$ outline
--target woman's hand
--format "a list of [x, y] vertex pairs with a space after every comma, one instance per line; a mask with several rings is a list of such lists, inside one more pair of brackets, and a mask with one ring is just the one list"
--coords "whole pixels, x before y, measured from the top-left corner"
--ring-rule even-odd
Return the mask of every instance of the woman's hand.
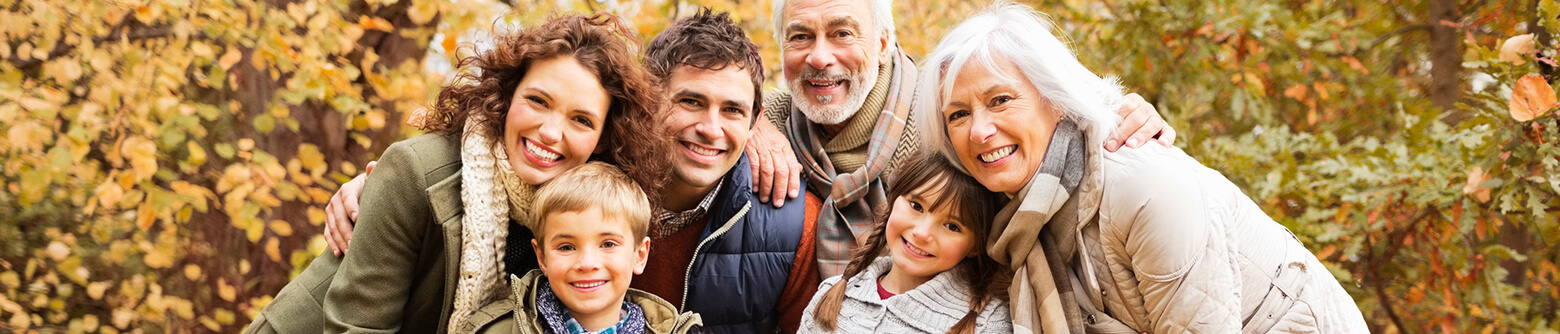
[[1169, 126], [1157, 112], [1153, 105], [1148, 103], [1139, 94], [1134, 93], [1124, 96], [1125, 101], [1117, 111], [1123, 119], [1114, 135], [1107, 140], [1104, 147], [1107, 151], [1114, 152], [1124, 145], [1130, 148], [1136, 148], [1151, 140], [1156, 140], [1162, 145], [1168, 147], [1173, 144], [1176, 134], [1175, 130]]
[[364, 173], [341, 185], [337, 192], [332, 196], [325, 209], [327, 221], [325, 227], [324, 235], [328, 246], [334, 255], [341, 256], [349, 246], [355, 221], [358, 216], [359, 206], [359, 198], [368, 175], [378, 162], [372, 161], [367, 164]]

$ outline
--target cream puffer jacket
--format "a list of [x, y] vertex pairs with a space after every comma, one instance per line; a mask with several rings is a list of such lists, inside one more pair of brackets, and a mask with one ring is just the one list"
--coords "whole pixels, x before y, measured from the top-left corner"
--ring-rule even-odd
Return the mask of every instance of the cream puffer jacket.
[[[1046, 332], [1066, 331], [1069, 317], [1060, 307], [1061, 294], [1078, 296], [1075, 301], [1083, 311], [1070, 317], [1090, 323], [1099, 320], [1088, 316], [1088, 309], [1106, 311], [1098, 318], [1113, 317], [1136, 332], [1165, 333], [1195, 332], [1200, 333], [1363, 333], [1369, 331], [1355, 302], [1317, 258], [1285, 227], [1270, 219], [1254, 202], [1219, 172], [1205, 167], [1179, 149], [1152, 145], [1110, 153], [1101, 149], [1101, 137], [1085, 130], [1085, 165], [1076, 189], [1068, 194], [1058, 177], [1039, 172], [999, 217], [995, 227], [1006, 226], [988, 248], [993, 257], [1017, 270], [1010, 296], [1016, 331]], [[1065, 274], [1039, 268], [1049, 265], [1041, 251], [1055, 251], [1056, 245], [1084, 252], [1085, 257], [1068, 257]], [[1079, 289], [1038, 278], [1075, 277]], [[1091, 332], [1101, 331], [1094, 324], [1084, 325]], [[1058, 289], [1077, 292], [1059, 294]]]

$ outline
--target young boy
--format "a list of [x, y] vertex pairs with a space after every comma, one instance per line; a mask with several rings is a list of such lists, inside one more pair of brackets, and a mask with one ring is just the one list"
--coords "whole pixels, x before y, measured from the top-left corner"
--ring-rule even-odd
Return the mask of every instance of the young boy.
[[541, 269], [532, 271], [522, 278], [511, 278], [511, 296], [481, 309], [462, 327], [466, 333], [607, 334], [626, 334], [641, 333], [674, 334], [686, 333], [702, 323], [699, 316], [692, 313], [678, 314], [671, 304], [649, 293], [629, 288], [633, 275], [643, 272], [647, 261], [650, 240], [647, 235], [651, 212], [646, 196], [636, 184], [615, 167], [599, 162], [592, 162], [559, 176], [540, 188], [532, 205], [532, 221], [528, 222], [536, 237], [532, 242]]

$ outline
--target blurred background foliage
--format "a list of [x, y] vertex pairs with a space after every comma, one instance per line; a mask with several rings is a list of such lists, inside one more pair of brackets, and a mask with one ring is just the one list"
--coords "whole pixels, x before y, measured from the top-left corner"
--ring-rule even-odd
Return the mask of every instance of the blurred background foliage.
[[[430, 101], [458, 58], [480, 48], [491, 31], [526, 24], [559, 10], [614, 12], [624, 17], [644, 40], [702, 4], [733, 13], [763, 50], [768, 69], [779, 68], [767, 0], [612, 0], [0, 0], [0, 200], [0, 332], [237, 332], [322, 248], [323, 205], [333, 191], [392, 142], [416, 134], [403, 121]], [[1154, 104], [1179, 132], [1178, 146], [1240, 184], [1272, 217], [1289, 227], [1327, 264], [1356, 299], [1376, 333], [1560, 331], [1560, 223], [1560, 128], [1555, 111], [1555, 32], [1560, 31], [1560, 5], [1553, 0], [1513, 1], [1464, 0], [1330, 1], [1321, 0], [1103, 1], [1064, 0], [1030, 3], [1051, 15], [1087, 66], [1115, 77]], [[946, 30], [987, 1], [897, 1], [898, 42], [914, 57], [927, 53]]]

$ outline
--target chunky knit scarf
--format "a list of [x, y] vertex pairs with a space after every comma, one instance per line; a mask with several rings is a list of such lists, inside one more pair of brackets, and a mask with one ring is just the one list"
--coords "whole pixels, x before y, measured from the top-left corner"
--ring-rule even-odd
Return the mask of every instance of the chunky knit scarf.
[[491, 302], [506, 297], [505, 280], [500, 277], [504, 271], [504, 259], [509, 219], [515, 219], [525, 223], [526, 209], [536, 186], [527, 185], [516, 176], [509, 165], [507, 155], [496, 138], [490, 138], [475, 128], [481, 121], [474, 118], [468, 120], [464, 129], [461, 153], [461, 199], [464, 209], [464, 216], [461, 223], [461, 252], [457, 264], [459, 269], [453, 309], [448, 326], [449, 332], [455, 333], [477, 309]]
[[[917, 75], [913, 61], [901, 51], [894, 55], [891, 63], [881, 67], [880, 79], [871, 92], [878, 97], [869, 96], [869, 100], [878, 100], [874, 108], [858, 110], [846, 131], [826, 140], [821, 127], [811, 122], [792, 103], [788, 125], [788, 132], [810, 186], [814, 189], [830, 189], [818, 217], [816, 251], [821, 277], [827, 277], [841, 274], [850, 259], [850, 253], [856, 242], [856, 235], [869, 232], [873, 223], [872, 208], [889, 204], [881, 178], [900, 148], [908, 117]], [[852, 159], [850, 153], [840, 157], [832, 156], [837, 152], [853, 151], [865, 146], [865, 157], [846, 165], [856, 165], [854, 170], [839, 170], [833, 159], [839, 158]], [[865, 129], [863, 121], [871, 121], [871, 132], [855, 134], [850, 131]], [[835, 142], [856, 144], [842, 150]]]

